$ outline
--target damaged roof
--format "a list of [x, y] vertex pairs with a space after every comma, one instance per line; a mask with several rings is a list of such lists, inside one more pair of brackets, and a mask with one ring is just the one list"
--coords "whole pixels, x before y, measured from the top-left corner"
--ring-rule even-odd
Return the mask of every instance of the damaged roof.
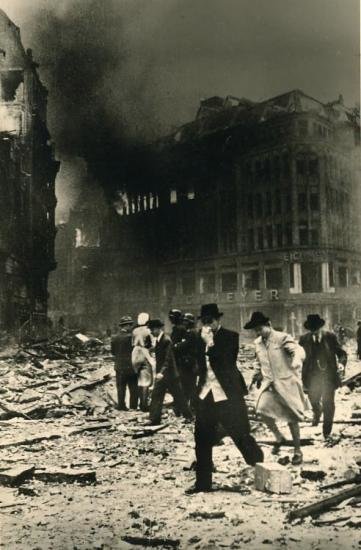
[[254, 102], [244, 98], [240, 99], [230, 96], [223, 98], [216, 96], [201, 101], [196, 119], [179, 127], [171, 134], [160, 141], [160, 145], [173, 145], [199, 139], [211, 134], [244, 125], [259, 124], [282, 115], [294, 113], [313, 113], [333, 122], [350, 122], [355, 124], [359, 123], [355, 111], [344, 106], [342, 96], [337, 100], [328, 104], [324, 104], [299, 90], [294, 90], [261, 102]]

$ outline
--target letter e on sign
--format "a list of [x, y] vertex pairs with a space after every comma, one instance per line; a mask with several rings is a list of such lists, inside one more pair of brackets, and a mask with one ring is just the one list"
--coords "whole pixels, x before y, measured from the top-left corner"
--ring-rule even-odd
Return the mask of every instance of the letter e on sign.
[[271, 290], [271, 300], [273, 301], [277, 301], [279, 299], [279, 295], [278, 290]]
[[260, 290], [256, 290], [255, 293], [255, 297], [256, 301], [261, 301], [262, 299], [262, 294]]

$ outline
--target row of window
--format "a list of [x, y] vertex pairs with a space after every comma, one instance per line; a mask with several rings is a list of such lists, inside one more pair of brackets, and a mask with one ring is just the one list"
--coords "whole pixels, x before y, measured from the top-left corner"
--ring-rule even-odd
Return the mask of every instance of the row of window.
[[[180, 285], [179, 292], [184, 295], [203, 294], [211, 294], [218, 291], [227, 293], [242, 290], [260, 290], [264, 285], [266, 289], [274, 290], [281, 289], [288, 283], [285, 279], [285, 272], [281, 266], [275, 266], [265, 267], [264, 272], [256, 264], [253, 268], [249, 268], [242, 272], [240, 279], [236, 270], [220, 272], [218, 284], [215, 271], [205, 272], [201, 274], [197, 283], [194, 272], [188, 272], [180, 275]], [[336, 286], [341, 287], [360, 284], [360, 269], [353, 269], [350, 274], [347, 265], [328, 263], [305, 262], [289, 265], [289, 288], [291, 292], [307, 293], [328, 291]], [[177, 279], [175, 274], [169, 274], [164, 278], [163, 295], [170, 297], [177, 294]], [[265, 283], [261, 284], [262, 276]]]
[[[281, 189], [275, 189], [272, 194], [270, 191], [264, 194], [258, 193], [247, 195], [247, 214], [250, 219], [257, 218], [262, 218], [265, 216], [270, 216], [284, 213], [285, 214], [290, 213], [292, 206], [292, 198], [291, 193], [281, 193]], [[301, 212], [309, 210], [314, 212], [318, 212], [320, 208], [320, 197], [318, 191], [312, 190], [308, 193], [303, 192], [298, 194], [298, 208]]]
[[[268, 225], [264, 227], [250, 228], [248, 231], [248, 249], [252, 251], [253, 249], [259, 250], [277, 248], [294, 245], [293, 238], [292, 223], [287, 223], [282, 226], [282, 224]], [[298, 228], [298, 239], [301, 246], [315, 245], [319, 244], [319, 233], [318, 229], [309, 226], [308, 221], [300, 221]]]

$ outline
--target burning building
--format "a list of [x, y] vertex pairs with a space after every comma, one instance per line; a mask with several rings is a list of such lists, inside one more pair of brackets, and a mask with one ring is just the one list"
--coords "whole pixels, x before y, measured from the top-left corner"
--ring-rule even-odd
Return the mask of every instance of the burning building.
[[56, 203], [54, 184], [59, 165], [54, 156], [47, 125], [47, 91], [40, 81], [31, 50], [24, 51], [19, 30], [9, 19], [4, 12], [0, 10], [0, 158], [1, 176], [0, 187], [1, 199], [0, 238], [0, 324], [2, 329], [12, 330], [28, 322], [46, 319], [48, 296], [47, 284], [49, 272], [56, 267], [54, 255], [55, 223], [54, 218]]
[[257, 104], [247, 99], [213, 97], [201, 102], [196, 118], [152, 146], [152, 169], [138, 170], [134, 179], [125, 182], [126, 194], [121, 194], [116, 204], [117, 216], [113, 212], [102, 225], [98, 244], [102, 255], [102, 269], [97, 265], [98, 284], [103, 296], [101, 303], [113, 303], [107, 311], [114, 319], [122, 313], [135, 313], [140, 309], [164, 316], [172, 306], [196, 312], [201, 303], [216, 301], [226, 314], [227, 324], [239, 330], [252, 310], [259, 309], [270, 315], [275, 325], [297, 334], [301, 332], [306, 314], [318, 311], [331, 325], [337, 321], [350, 322], [361, 315], [361, 197], [359, 155], [359, 116], [357, 110], [347, 108], [341, 98], [327, 105], [296, 90]]

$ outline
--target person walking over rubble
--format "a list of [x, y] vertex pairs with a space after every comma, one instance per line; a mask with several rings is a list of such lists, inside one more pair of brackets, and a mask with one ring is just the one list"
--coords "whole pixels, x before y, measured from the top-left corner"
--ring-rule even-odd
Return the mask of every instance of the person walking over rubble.
[[195, 409], [197, 370], [197, 354], [198, 332], [195, 328], [195, 318], [193, 314], [189, 313], [184, 313], [182, 317], [182, 323], [185, 329], [185, 333], [182, 335], [182, 339], [174, 344], [174, 348], [177, 365], [179, 371], [181, 386], [188, 406], [193, 410]]
[[133, 347], [132, 354], [132, 364], [138, 377], [138, 390], [140, 409], [144, 412], [148, 411], [149, 391], [153, 383], [155, 365], [155, 361], [150, 352], [150, 348], [152, 347], [151, 337], [151, 333], [147, 323], [149, 320], [149, 313], [139, 313], [137, 320], [137, 326], [133, 329], [132, 336], [132, 343]]
[[115, 358], [115, 365], [116, 383], [118, 399], [118, 410], [128, 410], [125, 401], [126, 389], [128, 388], [130, 397], [129, 402], [130, 409], [137, 409], [138, 401], [137, 375], [133, 367], [131, 358], [133, 349], [132, 342], [132, 330], [134, 323], [130, 316], [125, 316], [120, 319], [119, 326], [119, 333], [111, 339], [111, 352]]
[[156, 341], [155, 348], [156, 373], [154, 387], [152, 393], [149, 416], [149, 425], [159, 425], [161, 421], [162, 408], [166, 392], [171, 393], [174, 401], [174, 409], [182, 414], [186, 419], [191, 419], [192, 415], [187, 405], [180, 385], [179, 374], [175, 360], [172, 342], [170, 337], [164, 333], [164, 323], [159, 319], [148, 320], [148, 326], [152, 334]]
[[236, 364], [239, 347], [239, 338], [237, 333], [222, 327], [220, 321], [223, 313], [219, 311], [217, 304], [213, 303], [201, 306], [200, 319], [203, 325], [198, 339], [198, 355], [199, 377], [195, 429], [196, 473], [196, 481], [195, 486], [187, 490], [187, 494], [212, 490], [212, 449], [217, 440], [217, 425], [222, 424], [226, 434], [230, 436], [248, 464], [253, 466], [258, 462], [263, 462], [263, 453], [251, 434], [247, 408], [244, 398], [247, 390], [243, 377], [238, 369]]
[[358, 321], [357, 326], [358, 324], [357, 332], [356, 332], [357, 350], [357, 356], [360, 361], [361, 359], [361, 321]]
[[304, 419], [304, 414], [308, 407], [307, 400], [303, 392], [301, 377], [301, 369], [305, 354], [303, 348], [297, 344], [293, 337], [285, 333], [274, 330], [271, 326], [270, 320], [260, 312], [254, 312], [249, 322], [243, 327], [247, 330], [253, 329], [257, 336], [255, 343], [255, 349], [257, 361], [257, 370], [252, 381], [260, 389], [256, 404], [256, 411], [276, 437], [276, 442], [272, 453], [277, 454], [281, 446], [286, 440], [284, 436], [277, 427], [276, 421], [279, 420], [288, 422], [294, 445], [294, 453], [291, 464], [297, 465], [302, 464], [303, 458], [300, 443], [300, 434], [299, 421]]
[[313, 410], [313, 426], [318, 426], [321, 415], [321, 400], [323, 411], [323, 434], [326, 441], [331, 435], [335, 410], [335, 391], [341, 384], [339, 373], [338, 362], [345, 367], [347, 362], [347, 354], [338, 341], [336, 334], [324, 330], [325, 321], [317, 314], [309, 314], [304, 324], [308, 333], [301, 336], [299, 343], [304, 349], [306, 354], [306, 358], [303, 364], [302, 375], [304, 386], [308, 394]]

